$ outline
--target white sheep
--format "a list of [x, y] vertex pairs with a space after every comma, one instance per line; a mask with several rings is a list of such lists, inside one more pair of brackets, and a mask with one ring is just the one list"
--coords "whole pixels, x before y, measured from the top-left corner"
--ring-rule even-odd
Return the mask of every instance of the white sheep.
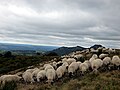
[[101, 50], [101, 52], [104, 47], [100, 47], [98, 48], [97, 49], [97, 50]]
[[98, 58], [97, 54], [93, 54], [91, 58], [97, 59]]
[[91, 69], [91, 64], [89, 60], [85, 60], [84, 63], [87, 63], [88, 67], [88, 69]]
[[112, 61], [110, 57], [105, 57], [103, 60], [103, 65], [105, 70], [109, 70], [111, 67], [110, 68], [111, 61]]
[[49, 69], [46, 71], [46, 75], [48, 84], [51, 84], [56, 77], [56, 73], [54, 69]]
[[56, 74], [58, 78], [60, 78], [64, 75], [67, 70], [65, 69], [68, 67], [68, 63], [66, 62], [65, 62], [61, 65], [63, 66], [58, 67], [56, 71]]
[[115, 53], [115, 49], [109, 48], [108, 51], [109, 54], [114, 53]]
[[37, 75], [37, 82], [40, 82], [40, 79], [44, 79], [46, 76], [46, 71], [44, 70], [42, 70], [38, 72]]
[[73, 62], [75, 62], [77, 61], [73, 58], [69, 58], [68, 57], [67, 62], [69, 65]]
[[111, 63], [117, 67], [117, 69], [120, 69], [119, 66], [120, 68], [120, 60], [119, 56], [115, 55], [112, 57], [112, 59]]
[[98, 72], [98, 68], [99, 68], [103, 65], [103, 61], [100, 59], [96, 59], [91, 62], [91, 67], [93, 71], [93, 72], [97, 73]]
[[75, 53], [77, 54], [81, 54], [81, 51], [76, 51]]
[[75, 73], [78, 68], [79, 68], [79, 64], [77, 62], [73, 62], [68, 66], [68, 70], [69, 76], [73, 75], [74, 71]]
[[32, 73], [28, 71], [27, 71], [25, 72], [24, 72], [22, 76], [24, 80], [26, 83], [30, 82], [31, 83], [35, 82], [32, 76]]
[[65, 62], [60, 66], [66, 66], [66, 68], [70, 65], [66, 62]]
[[52, 66], [55, 68], [53, 69], [57, 69], [57, 62], [54, 61], [52, 64]]
[[103, 65], [107, 65], [111, 63], [111, 58], [109, 57], [105, 57], [103, 60]]
[[67, 58], [63, 58], [62, 60], [62, 64], [63, 63], [67, 61]]
[[79, 66], [82, 62], [78, 61], [77, 62]]
[[84, 73], [85, 72], [89, 69], [90, 65], [89, 61], [86, 61], [82, 63], [79, 65], [79, 68], [83, 75]]
[[89, 59], [90, 65], [92, 64], [90, 63], [96, 59], [92, 57]]
[[37, 69], [33, 71], [32, 74], [33, 79], [36, 79], [37, 75], [40, 70], [41, 69]]
[[93, 61], [99, 57], [95, 54], [94, 53], [90, 59], [89, 58], [90, 66], [91, 66], [92, 61]]
[[56, 72], [57, 78], [61, 78], [64, 74], [65, 70], [65, 66], [61, 66], [57, 68]]
[[6, 82], [14, 81], [18, 81], [23, 78], [17, 75], [2, 75], [0, 78], [0, 83], [1, 85], [5, 85]]
[[65, 55], [61, 56], [61, 58], [70, 58], [70, 56], [68, 55]]
[[95, 50], [93, 47], [92, 49], [91, 47], [90, 52], [95, 53], [99, 52], [97, 51], [99, 50]]
[[103, 47], [102, 52], [107, 53], [108, 53], [108, 48], [104, 48]]
[[54, 69], [52, 65], [48, 64], [46, 65], [44, 70], [47, 71], [49, 69]]
[[67, 73], [68, 69], [67, 71], [69, 64], [66, 62], [65, 61], [62, 65], [62, 66], [66, 66], [66, 70], [65, 73]]
[[101, 54], [100, 53], [99, 58], [102, 59], [108, 56], [108, 54]]
[[45, 69], [46, 65], [47, 66], [51, 64], [44, 64], [43, 68]]
[[31, 73], [35, 70], [39, 68], [34, 68], [32, 69], [28, 69], [24, 72], [30, 72]]
[[89, 55], [90, 51], [89, 49], [85, 49], [84, 51], [87, 55], [88, 53]]
[[73, 58], [76, 58], [78, 60], [84, 56], [82, 54], [78, 54], [73, 56], [75, 57]]

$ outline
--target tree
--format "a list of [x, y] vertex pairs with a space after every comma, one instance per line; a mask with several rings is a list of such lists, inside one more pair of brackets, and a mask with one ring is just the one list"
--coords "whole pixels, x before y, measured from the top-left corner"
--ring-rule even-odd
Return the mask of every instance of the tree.
[[0, 57], [2, 57], [3, 56], [0, 52]]
[[9, 51], [7, 51], [6, 53], [5, 51], [4, 57], [11, 57], [12, 55], [13, 54]]
[[54, 52], [50, 52], [44, 55], [48, 56], [58, 56], [58, 54]]
[[37, 52], [36, 55], [43, 55], [41, 53]]

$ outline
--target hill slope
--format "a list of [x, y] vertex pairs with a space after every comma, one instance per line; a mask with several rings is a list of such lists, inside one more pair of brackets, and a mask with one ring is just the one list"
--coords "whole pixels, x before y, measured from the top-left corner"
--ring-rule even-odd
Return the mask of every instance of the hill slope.
[[96, 49], [100, 47], [104, 47], [101, 45], [96, 44], [92, 46], [89, 48], [93, 48]]
[[12, 44], [4, 43], [0, 43], [0, 50], [37, 50], [46, 51], [50, 51], [59, 47], [56, 46], [43, 46], [35, 45], [21, 44]]
[[[77, 47], [61, 47], [48, 52], [45, 54], [53, 53], [53, 52], [59, 55], [59, 56], [66, 55], [72, 52], [79, 51], [83, 51], [81, 50], [88, 49], [80, 46], [75, 46]], [[92, 46], [89, 48], [93, 48], [96, 49], [100, 47], [104, 47], [102, 45], [98, 45], [96, 44]]]
[[59, 56], [65, 55], [75, 51], [81, 51], [85, 49], [86, 49], [86, 48], [78, 46], [74, 47], [62, 47], [58, 48], [46, 53], [47, 54], [53, 52], [57, 53]]

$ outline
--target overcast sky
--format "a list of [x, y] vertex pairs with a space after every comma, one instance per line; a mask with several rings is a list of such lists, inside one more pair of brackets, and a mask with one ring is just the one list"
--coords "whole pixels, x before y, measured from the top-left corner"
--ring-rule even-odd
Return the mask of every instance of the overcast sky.
[[120, 0], [0, 0], [0, 42], [10, 43], [31, 44], [41, 45], [68, 46], [78, 46], [76, 45], [88, 47], [95, 44], [101, 44], [107, 47], [118, 48], [120, 48]]

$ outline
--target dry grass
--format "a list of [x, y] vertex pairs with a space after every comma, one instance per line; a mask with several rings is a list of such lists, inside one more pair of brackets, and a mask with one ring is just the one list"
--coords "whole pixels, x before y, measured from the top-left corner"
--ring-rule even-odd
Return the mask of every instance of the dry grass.
[[21, 83], [17, 85], [18, 90], [120, 90], [120, 72], [119, 70], [116, 70], [108, 72], [103, 72], [97, 75], [96, 75], [92, 73], [86, 74], [86, 75], [81, 77], [79, 76], [71, 78], [70, 78], [66, 76], [61, 80], [57, 81], [54, 82], [53, 85], [49, 85], [44, 82], [45, 83], [37, 83], [25, 85], [26, 84], [21, 84]]
[[116, 71], [106, 72], [102, 73], [98, 75], [95, 75], [91, 73], [87, 75], [80, 79], [79, 78], [77, 79], [71, 80], [63, 86], [63, 88], [59, 90], [120, 90], [120, 73], [117, 69]]

